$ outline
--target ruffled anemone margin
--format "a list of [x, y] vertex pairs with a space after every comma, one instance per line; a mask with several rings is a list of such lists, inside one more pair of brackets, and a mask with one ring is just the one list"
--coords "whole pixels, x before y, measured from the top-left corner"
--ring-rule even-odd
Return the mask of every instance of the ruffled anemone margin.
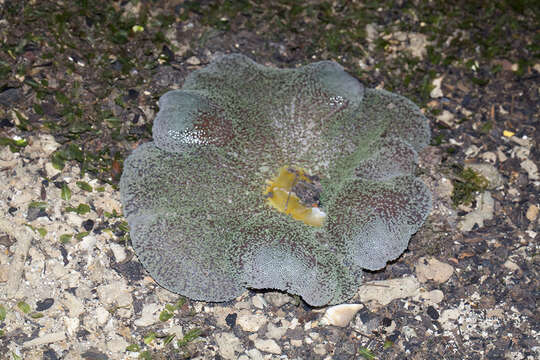
[[430, 137], [428, 121], [416, 106], [404, 97], [383, 90], [367, 89], [335, 62], [322, 61], [294, 69], [278, 69], [262, 66], [241, 55], [227, 55], [219, 58], [208, 66], [190, 74], [181, 89], [164, 93], [159, 102], [160, 110], [154, 122], [153, 141], [140, 146], [126, 159], [120, 183], [121, 199], [130, 229], [133, 246], [142, 264], [162, 287], [196, 300], [225, 301], [237, 297], [247, 288], [280, 290], [299, 295], [310, 305], [319, 306], [343, 302], [353, 296], [361, 282], [362, 269], [378, 270], [403, 253], [411, 237], [424, 222], [431, 208], [431, 195], [424, 183], [415, 177], [418, 151], [428, 144]]

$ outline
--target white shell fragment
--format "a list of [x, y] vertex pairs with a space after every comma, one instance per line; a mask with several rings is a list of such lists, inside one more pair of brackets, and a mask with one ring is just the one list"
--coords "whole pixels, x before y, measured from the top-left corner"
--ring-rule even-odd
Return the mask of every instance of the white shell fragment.
[[331, 325], [340, 327], [344, 327], [348, 325], [353, 318], [355, 317], [356, 313], [364, 307], [362, 304], [339, 304], [341, 305], [330, 306], [326, 311], [325, 315], [321, 319], [319, 323], [322, 325]]

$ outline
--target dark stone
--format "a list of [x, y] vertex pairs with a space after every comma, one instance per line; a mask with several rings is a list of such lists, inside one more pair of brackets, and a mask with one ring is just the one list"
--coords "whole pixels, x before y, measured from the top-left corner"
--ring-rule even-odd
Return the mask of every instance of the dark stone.
[[368, 322], [364, 324], [369, 331], [374, 331], [380, 326], [380, 322], [379, 318], [374, 316]]
[[128, 92], [126, 101], [127, 100], [136, 100], [138, 98], [139, 94], [139, 92], [133, 89], [129, 89]]
[[360, 315], [360, 318], [363, 324], [366, 324], [371, 318], [371, 316], [368, 310], [363, 310], [365, 311], [361, 311], [359, 315]]
[[40, 328], [37, 327], [33, 328], [30, 334], [28, 334], [28, 332], [23, 331], [20, 329], [16, 329], [11, 333], [10, 334], [12, 342], [21, 345], [25, 342], [32, 340], [38, 337], [39, 337], [39, 329]]
[[54, 184], [56, 188], [61, 189], [66, 185], [68, 184], [64, 181], [54, 181]]
[[462, 101], [462, 105], [463, 107], [467, 107], [471, 102], [472, 98], [471, 94], [466, 94], [463, 99]]
[[496, 348], [494, 349], [492, 349], [487, 355], [487, 359], [492, 360], [505, 358], [505, 353], [504, 349]]
[[136, 297], [134, 297], [132, 305], [133, 306], [133, 310], [135, 314], [140, 314], [143, 308], [144, 301], [143, 300]]
[[2, 235], [0, 235], [0, 245], [2, 245], [8, 248], [16, 242], [16, 240], [12, 237], [6, 234]]
[[13, 215], [18, 209], [14, 207], [9, 207], [8, 212], [10, 215]]
[[76, 292], [77, 288], [78, 287], [70, 287], [66, 289], [66, 291], [74, 295], [75, 296], [77, 296]]
[[92, 334], [87, 330], [83, 328], [84, 329], [78, 330], [76, 334], [77, 338], [79, 338], [83, 340], [86, 340], [88, 335]]
[[36, 311], [44, 311], [50, 308], [54, 303], [54, 299], [52, 298], [46, 298], [46, 299], [39, 301], [36, 302]]
[[[147, 125], [144, 125], [140, 126], [135, 126], [131, 127], [128, 129], [128, 133], [131, 135], [141, 136], [146, 135], [149, 133]], [[134, 121], [136, 121], [134, 116], [133, 122]]]
[[67, 250], [66, 250], [64, 246], [63, 245], [58, 248], [60, 249], [63, 259], [64, 265], [67, 265], [69, 263]]
[[427, 313], [432, 319], [437, 320], [439, 318], [439, 314], [437, 310], [432, 306], [430, 304], [427, 309]]
[[13, 106], [19, 100], [21, 96], [21, 92], [20, 88], [7, 88], [0, 92], [0, 104], [7, 107]]
[[331, 359], [336, 359], [351, 360], [356, 358], [356, 350], [357, 344], [353, 341], [349, 339], [342, 333], [341, 336], [341, 340], [337, 341], [334, 353]]
[[49, 348], [45, 351], [44, 351], [43, 355], [43, 359], [46, 360], [58, 360], [59, 358], [55, 351]]
[[183, 83], [184, 79], [184, 75], [179, 71], [170, 66], [164, 65], [159, 67], [155, 73], [150, 81], [157, 86], [166, 87], [173, 85], [171, 84]]
[[400, 331], [395, 331], [395, 332], [388, 336], [387, 339], [388, 340], [394, 343], [396, 343], [398, 340], [401, 333]]
[[393, 320], [387, 317], [384, 317], [382, 320], [382, 325], [385, 327], [387, 327], [391, 326], [392, 321]]
[[291, 340], [301, 340], [304, 338], [305, 334], [302, 327], [298, 326], [293, 329], [287, 329], [286, 333], [285, 335], [287, 339]]
[[143, 278], [144, 270], [139, 262], [133, 261], [129, 261], [125, 263], [117, 263], [111, 266], [112, 268], [132, 282], [141, 280]]
[[114, 231], [114, 235], [118, 237], [123, 237], [126, 233], [125, 231], [117, 229], [117, 230]]
[[90, 349], [88, 350], [82, 354], [81, 353], [82, 358], [90, 360], [108, 360], [109, 358], [104, 354], [94, 349]]
[[237, 317], [237, 313], [232, 313], [228, 315], [227, 316], [225, 319], [226, 322], [229, 327], [234, 328], [236, 324]]
[[47, 115], [51, 117], [58, 116], [58, 112], [56, 108], [56, 105], [52, 102], [44, 102], [46, 103], [42, 103], [41, 106], [45, 115]]
[[119, 61], [117, 60], [111, 63], [111, 65], [112, 69], [116, 71], [121, 71], [122, 69], [122, 63]]
[[162, 50], [163, 56], [164, 54], [167, 58], [169, 62], [170, 61], [174, 60], [174, 53], [168, 46], [164, 45], [163, 46]]
[[28, 210], [27, 215], [27, 219], [28, 221], [32, 221], [40, 217], [47, 217], [48, 215], [44, 209], [42, 209], [35, 207], [30, 207]]
[[140, 114], [133, 114], [131, 118], [131, 123], [134, 124], [138, 123], [138, 122], [140, 118]]
[[87, 231], [91, 231], [93, 229], [95, 222], [93, 220], [89, 219], [82, 223], [83, 228]]
[[0, 128], [12, 128], [14, 125], [14, 123], [9, 120], [10, 119], [4, 118], [0, 120]]

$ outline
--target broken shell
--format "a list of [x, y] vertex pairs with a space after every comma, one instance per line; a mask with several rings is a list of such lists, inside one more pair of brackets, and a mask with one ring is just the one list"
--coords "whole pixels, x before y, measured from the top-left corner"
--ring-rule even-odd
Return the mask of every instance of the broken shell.
[[346, 327], [355, 316], [358, 311], [363, 308], [363, 304], [342, 304], [327, 308], [325, 315], [321, 319], [319, 323], [322, 325], [332, 325], [340, 327]]

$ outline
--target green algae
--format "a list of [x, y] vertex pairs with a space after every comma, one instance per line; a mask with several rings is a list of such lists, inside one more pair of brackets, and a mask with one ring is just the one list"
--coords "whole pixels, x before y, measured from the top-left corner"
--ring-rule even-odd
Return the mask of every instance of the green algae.
[[470, 205], [474, 199], [474, 195], [478, 192], [483, 191], [488, 187], [489, 183], [487, 179], [470, 168], [461, 169], [453, 183], [454, 187], [452, 194], [452, 199], [454, 206], [458, 206], [462, 204], [466, 205]]
[[[403, 252], [411, 235], [420, 227], [430, 210], [431, 198], [426, 186], [413, 176], [419, 150], [428, 144], [430, 136], [427, 120], [413, 103], [403, 97], [381, 90], [366, 89], [338, 65], [328, 61], [311, 64], [297, 69], [276, 69], [262, 66], [241, 55], [228, 55], [189, 75], [181, 89], [169, 92], [160, 99], [160, 110], [154, 123], [154, 141], [140, 146], [126, 159], [120, 184], [122, 203], [130, 227], [133, 246], [141, 262], [159, 284], [170, 290], [197, 300], [224, 301], [240, 295], [245, 288], [278, 289], [299, 295], [312, 306], [341, 302], [351, 297], [361, 282], [362, 269], [380, 269]], [[269, 206], [264, 195], [265, 181], [287, 164], [304, 169], [321, 177], [321, 205], [329, 220], [319, 229], [295, 220]]]

